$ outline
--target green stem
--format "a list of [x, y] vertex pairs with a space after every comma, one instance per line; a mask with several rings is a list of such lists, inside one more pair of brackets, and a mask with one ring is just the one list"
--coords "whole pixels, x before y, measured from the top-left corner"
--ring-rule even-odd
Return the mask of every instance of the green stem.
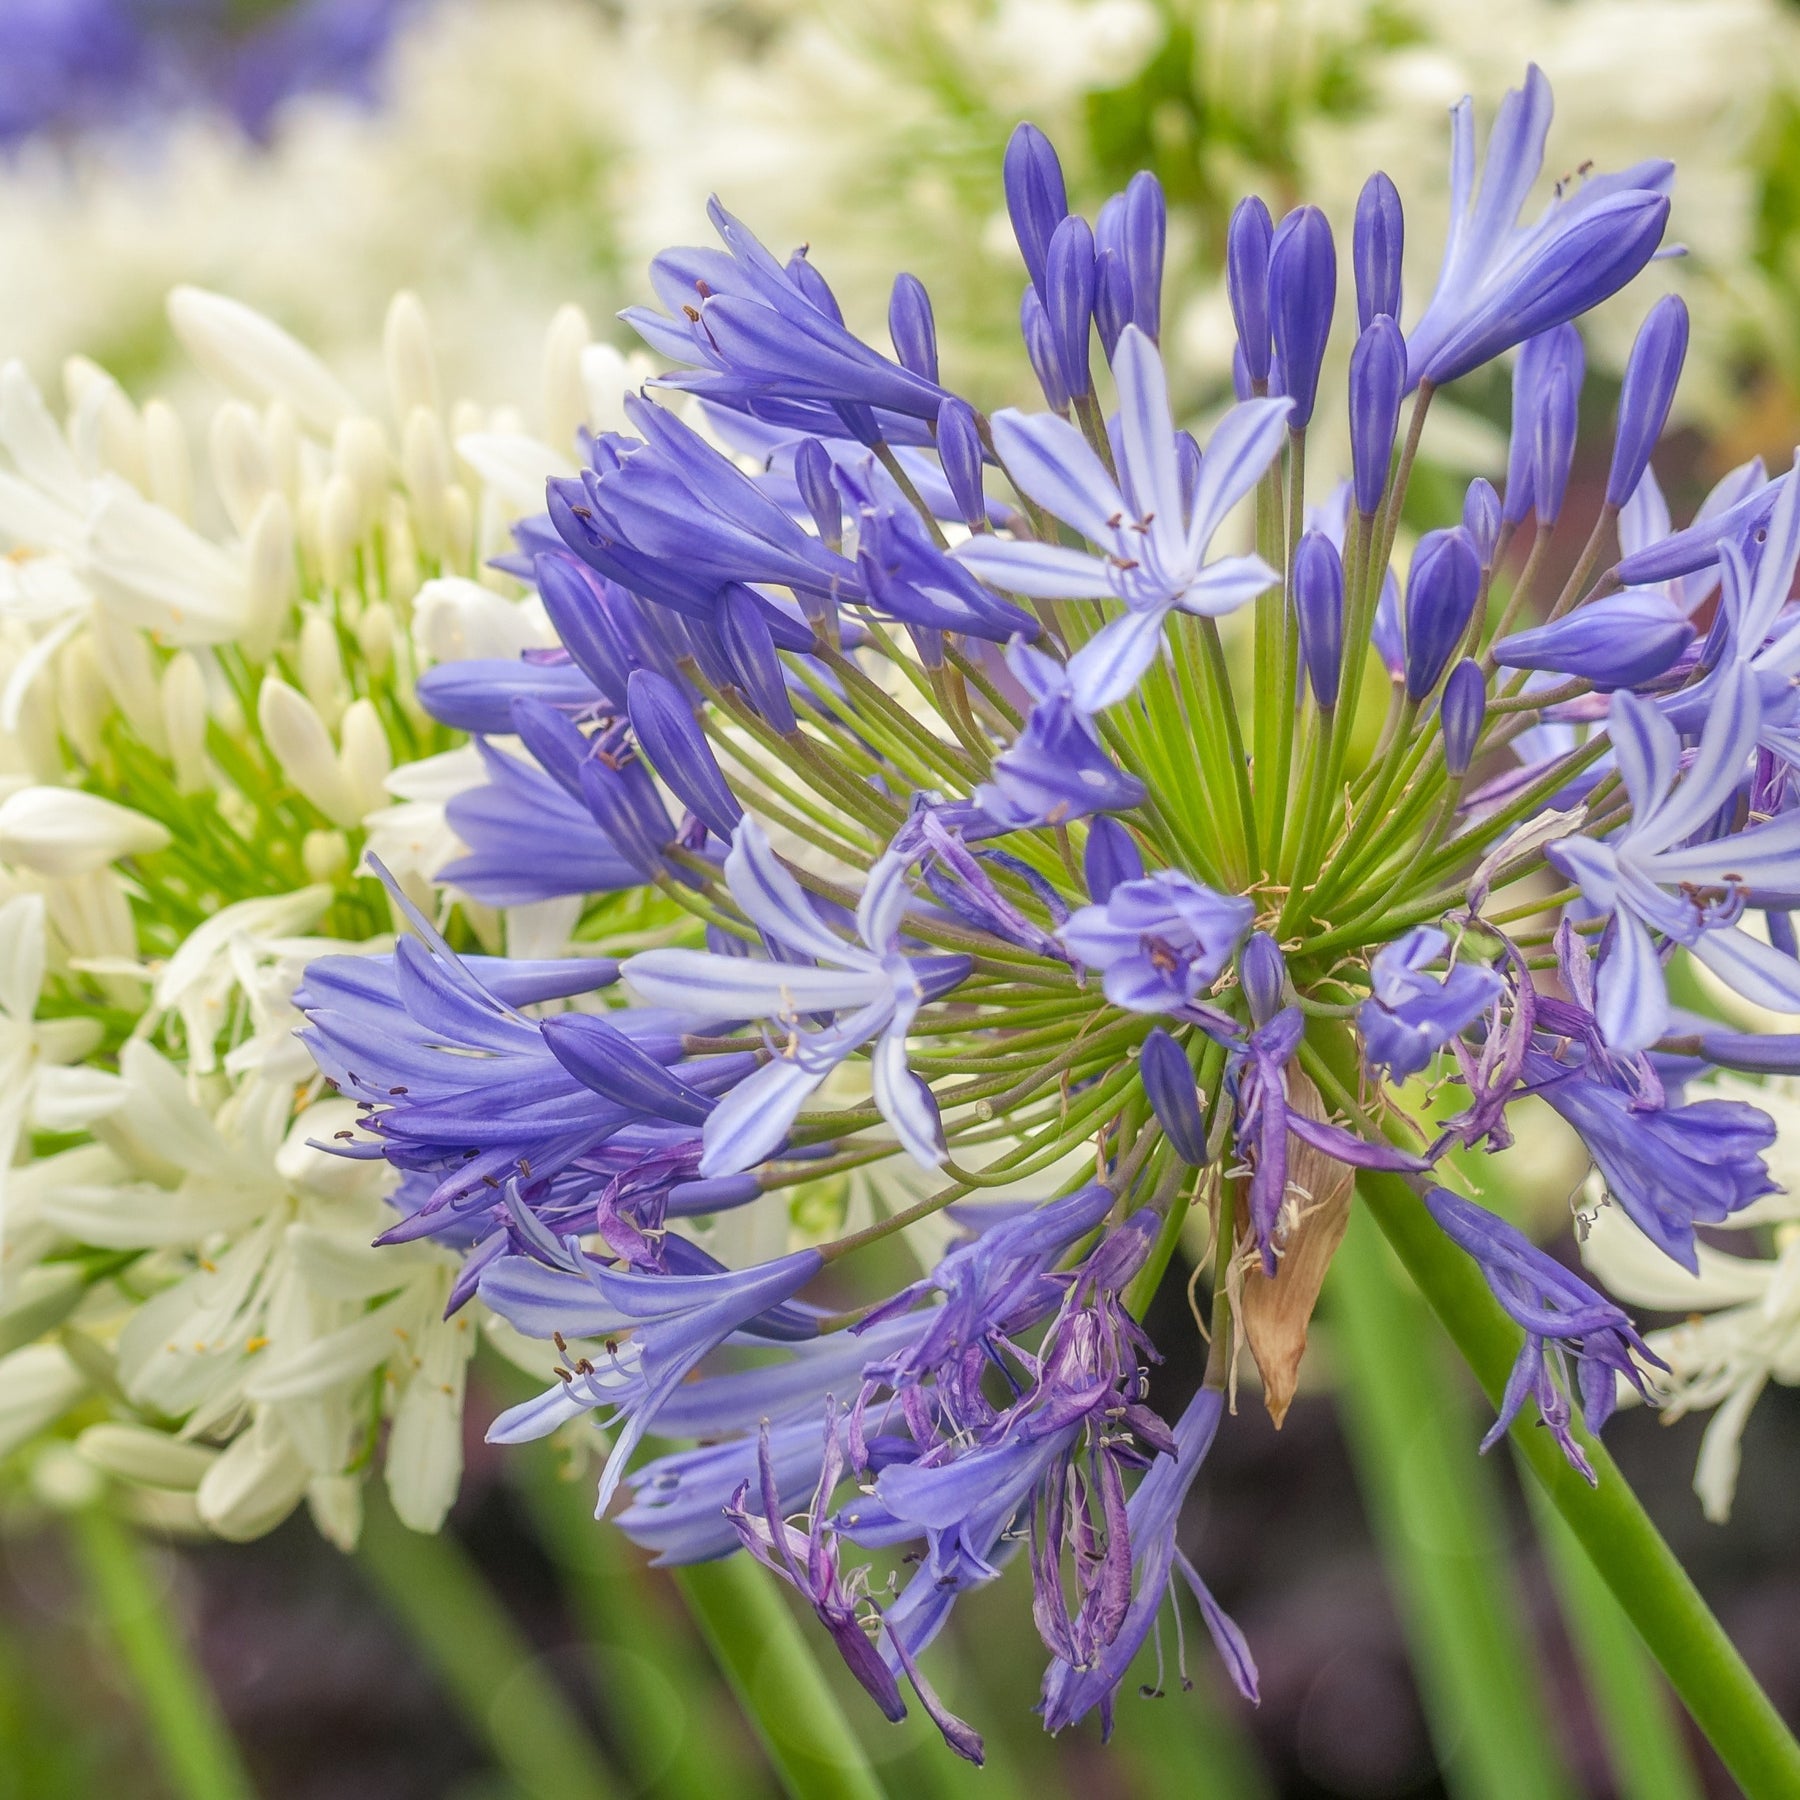
[[1343, 1366], [1350, 1440], [1372, 1524], [1397, 1584], [1416, 1672], [1450, 1789], [1461, 1800], [1532, 1800], [1573, 1793], [1560, 1760], [1535, 1672], [1538, 1662], [1508, 1563], [1501, 1503], [1492, 1470], [1470, 1453], [1474, 1424], [1444, 1362], [1441, 1334], [1395, 1267], [1373, 1221], [1357, 1209], [1331, 1267], [1331, 1315]]
[[418, 1534], [399, 1524], [381, 1491], [371, 1486], [357, 1560], [459, 1707], [462, 1718], [481, 1735], [508, 1780], [529, 1800], [604, 1800], [623, 1791], [554, 1682], [537, 1663], [535, 1652], [451, 1536]]
[[1589, 1560], [1568, 1525], [1535, 1486], [1528, 1488], [1535, 1525], [1561, 1600], [1562, 1614], [1583, 1670], [1592, 1705], [1606, 1746], [1620, 1800], [1701, 1800], [1701, 1787], [1671, 1707], [1669, 1697], [1627, 1616]]
[[134, 1533], [102, 1505], [91, 1505], [72, 1516], [70, 1537], [87, 1592], [133, 1682], [166, 1778], [181, 1800], [253, 1800], [255, 1789], [217, 1703], [182, 1636], [169, 1615], [166, 1599], [146, 1565], [144, 1550]]
[[693, 1615], [745, 1713], [751, 1721], [792, 1800], [883, 1800], [883, 1790], [772, 1577], [742, 1555], [680, 1569], [675, 1577]]
[[[1750, 1800], [1789, 1800], [1800, 1791], [1800, 1747], [1599, 1440], [1575, 1423], [1571, 1429], [1597, 1474], [1592, 1488], [1568, 1463], [1550, 1434], [1522, 1415], [1511, 1430], [1511, 1440], [1618, 1600], [1683, 1702]], [[1473, 1263], [1439, 1231], [1408, 1182], [1397, 1175], [1364, 1172], [1357, 1189], [1407, 1270], [1438, 1315], [1490, 1399], [1499, 1402], [1522, 1341], [1521, 1329], [1501, 1310]], [[1339, 1083], [1353, 1091], [1357, 1076], [1357, 1049], [1347, 1029], [1321, 1024], [1319, 1040]]]

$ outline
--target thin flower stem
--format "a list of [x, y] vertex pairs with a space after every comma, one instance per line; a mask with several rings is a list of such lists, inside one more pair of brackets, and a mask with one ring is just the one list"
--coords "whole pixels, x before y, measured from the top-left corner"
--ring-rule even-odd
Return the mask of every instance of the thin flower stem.
[[1216, 620], [1209, 617], [1199, 620], [1201, 642], [1215, 703], [1225, 723], [1227, 756], [1231, 764], [1234, 790], [1237, 797], [1245, 870], [1253, 875], [1259, 864], [1254, 802], [1229, 671]]
[[1223, 1178], [1218, 1185], [1218, 1206], [1214, 1244], [1208, 1355], [1202, 1385], [1223, 1392], [1228, 1386], [1233, 1358], [1233, 1321], [1229, 1289], [1229, 1270], [1236, 1251], [1237, 1198], [1243, 1183], [1237, 1178]]
[[255, 1790], [220, 1708], [169, 1610], [167, 1599], [146, 1566], [144, 1549], [133, 1531], [101, 1503], [84, 1508], [70, 1519], [70, 1539], [93, 1612], [103, 1623], [134, 1686], [165, 1778], [180, 1800], [254, 1800]]
[[1554, 530], [1539, 523], [1535, 529], [1532, 545], [1523, 568], [1491, 633], [1482, 657], [1483, 674], [1490, 675], [1495, 667], [1494, 645], [1508, 635], [1512, 626], [1534, 591], [1540, 569], [1549, 552]]
[[1277, 693], [1278, 733], [1273, 767], [1259, 780], [1271, 781], [1274, 789], [1266, 835], [1270, 872], [1278, 873], [1288, 832], [1287, 812], [1291, 782], [1299, 676], [1299, 638], [1291, 599], [1296, 555], [1304, 516], [1306, 439], [1305, 430], [1289, 432], [1289, 477], [1286, 518], [1287, 526], [1280, 602], [1280, 683]]
[[1561, 593], [1549, 612], [1546, 623], [1554, 623], [1575, 606], [1618, 517], [1619, 508], [1610, 504], [1604, 504], [1582, 552]]
[[[1254, 819], [1257, 842], [1270, 844], [1274, 835], [1275, 774], [1282, 712], [1280, 678], [1284, 649], [1285, 586], [1268, 588], [1254, 602], [1254, 680], [1252, 696], [1252, 741], [1256, 787]], [[1255, 510], [1257, 551], [1266, 563], [1285, 566], [1284, 506], [1280, 462], [1271, 466], [1257, 485]], [[1290, 432], [1288, 440], [1290, 462], [1294, 453], [1295, 436]]]

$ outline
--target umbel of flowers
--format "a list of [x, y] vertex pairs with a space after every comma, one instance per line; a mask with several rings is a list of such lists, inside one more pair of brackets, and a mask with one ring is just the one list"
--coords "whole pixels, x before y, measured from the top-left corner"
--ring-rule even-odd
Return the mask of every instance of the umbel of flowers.
[[[1583, 357], [1571, 321], [1633, 280], [1662, 246], [1673, 170], [1657, 161], [1563, 185], [1531, 224], [1520, 213], [1541, 169], [1551, 96], [1537, 70], [1504, 103], [1479, 161], [1469, 102], [1453, 114], [1453, 221], [1436, 290], [1403, 331], [1398, 197], [1374, 175], [1353, 221], [1351, 307], [1325, 216], [1241, 205], [1229, 238], [1239, 394], [1204, 443], [1174, 424], [1160, 355], [1163, 195], [1142, 175], [1089, 220], [1069, 212], [1055, 151], [1028, 125], [1007, 148], [1004, 193], [1028, 273], [1020, 328], [1046, 409], [982, 417], [941, 382], [929, 296], [906, 274], [893, 285], [890, 356], [856, 338], [804, 253], [782, 262], [715, 204], [719, 247], [669, 250], [651, 269], [661, 308], [626, 315], [672, 372], [627, 404], [628, 429], [589, 434], [504, 564], [537, 587], [558, 645], [428, 671], [417, 692], [433, 719], [474, 734], [486, 777], [448, 807], [463, 854], [441, 878], [496, 908], [650, 889], [682, 927], [615, 963], [465, 959], [419, 911], [391, 954], [314, 961], [296, 998], [317, 1064], [362, 1115], [342, 1152], [399, 1169], [385, 1243], [457, 1253], [450, 1308], [480, 1300], [561, 1357], [552, 1386], [492, 1428], [509, 1443], [596, 1413], [617, 1428], [597, 1497], [630, 1536], [672, 1563], [746, 1550], [801, 1591], [875, 1703], [898, 1719], [909, 1684], [957, 1751], [979, 1760], [980, 1739], [936, 1700], [919, 1661], [961, 1595], [1022, 1553], [1048, 1658], [1039, 1710], [1054, 1731], [1113, 1701], [1171, 1590], [1188, 1589], [1236, 1683], [1255, 1695], [1252, 1654], [1176, 1544], [1176, 1521], [1223, 1415], [1239, 1348], [1261, 1359], [1257, 1295], [1307, 1313], [1354, 1171], [1401, 1175], [1525, 1334], [1494, 1436], [1529, 1407], [1591, 1480], [1581, 1438], [1662, 1366], [1618, 1307], [1457, 1187], [1447, 1151], [1506, 1148], [1513, 1103], [1537, 1095], [1579, 1132], [1621, 1219], [1673, 1264], [1696, 1267], [1696, 1226], [1728, 1222], [1769, 1191], [1770, 1120], [1746, 1100], [1687, 1097], [1706, 1067], [1800, 1068], [1800, 1040], [1728, 1034], [1676, 1008], [1664, 970], [1691, 957], [1751, 1002], [1799, 1011], [1800, 810], [1793, 809], [1800, 482], [1742, 471], [1687, 530], [1672, 533], [1649, 467], [1687, 344], [1679, 301], [1649, 307], [1624, 383], [1604, 504], [1562, 593], [1536, 591], [1571, 469]], [[1394, 569], [1407, 486], [1435, 390], [1519, 347], [1507, 490], [1483, 482]], [[1169, 1419], [1150, 1407], [1144, 1310], [1191, 1214], [1210, 1221], [1215, 1276], [1205, 1385]], [[788, 1197], [893, 1158], [927, 1172], [918, 1197], [788, 1247]], [[836, 1265], [939, 1214], [941, 1256], [900, 1292], [850, 1305]], [[1354, 313], [1346, 483], [1306, 466], [1327, 341]], [[1522, 576], [1489, 592], [1525, 526], [1536, 533]], [[648, 1436], [698, 1445], [637, 1458]]]

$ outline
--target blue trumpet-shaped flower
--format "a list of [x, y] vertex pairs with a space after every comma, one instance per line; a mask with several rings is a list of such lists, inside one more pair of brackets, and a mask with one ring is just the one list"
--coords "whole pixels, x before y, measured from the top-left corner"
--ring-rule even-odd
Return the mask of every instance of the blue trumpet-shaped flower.
[[1450, 949], [1447, 935], [1435, 927], [1418, 927], [1377, 953], [1371, 964], [1371, 996], [1359, 1010], [1358, 1021], [1369, 1066], [1384, 1069], [1396, 1083], [1422, 1071], [1434, 1055], [1491, 1007], [1503, 987], [1497, 970], [1465, 962], [1454, 963], [1443, 977], [1429, 973], [1430, 965], [1443, 959]]
[[1188, 1557], [1177, 1546], [1177, 1530], [1183, 1505], [1213, 1442], [1225, 1401], [1221, 1391], [1203, 1387], [1193, 1398], [1172, 1430], [1176, 1453], [1157, 1459], [1126, 1505], [1125, 1526], [1133, 1557], [1131, 1603], [1114, 1637], [1087, 1666], [1078, 1667], [1058, 1657], [1046, 1671], [1039, 1707], [1047, 1730], [1057, 1733], [1099, 1707], [1103, 1737], [1111, 1737], [1115, 1698], [1129, 1666], [1150, 1635], [1165, 1599], [1172, 1598], [1175, 1573], [1186, 1581], [1235, 1687], [1252, 1704], [1259, 1698], [1256, 1666], [1241, 1632], [1214, 1599]]
[[1690, 769], [1678, 780], [1682, 751], [1676, 731], [1653, 705], [1622, 689], [1612, 697], [1609, 724], [1618, 765], [1634, 810], [1630, 822], [1614, 839], [1569, 838], [1551, 846], [1548, 854], [1581, 888], [1585, 899], [1614, 918], [1597, 983], [1597, 1018], [1609, 1044], [1622, 1051], [1645, 1050], [1670, 1028], [1670, 1005], [1652, 931], [1684, 946], [1744, 997], [1779, 1010], [1800, 1011], [1800, 963], [1742, 929], [1735, 920], [1758, 890], [1800, 895], [1800, 813], [1789, 813], [1742, 831], [1713, 835], [1712, 827], [1745, 778], [1763, 719], [1754, 676], [1743, 663], [1724, 669]]
[[1087, 713], [1112, 705], [1131, 692], [1159, 651], [1164, 620], [1173, 608], [1211, 617], [1231, 612], [1279, 581], [1278, 574], [1254, 554], [1205, 562], [1210, 541], [1229, 512], [1254, 486], [1280, 448], [1291, 403], [1282, 399], [1254, 400], [1235, 407], [1215, 431], [1191, 488], [1184, 476], [1161, 358], [1147, 335], [1130, 325], [1121, 333], [1113, 364], [1120, 400], [1117, 434], [1120, 477], [1116, 482], [1078, 430], [1060, 417], [1002, 411], [992, 421], [996, 445], [1011, 478], [1037, 503], [1084, 534], [1099, 553], [981, 534], [958, 547], [958, 560], [997, 587], [1036, 598], [1122, 601], [1127, 613], [1103, 626], [1069, 661], [1069, 676], [1076, 703]]
[[1518, 217], [1541, 170], [1552, 110], [1550, 85], [1534, 64], [1522, 89], [1509, 91], [1494, 122], [1477, 191], [1473, 104], [1467, 97], [1452, 111], [1451, 225], [1436, 289], [1408, 339], [1409, 381], [1442, 384], [1469, 372], [1515, 345], [1580, 315], [1614, 294], [1642, 269], [1662, 242], [1673, 170], [1667, 162], [1643, 162], [1617, 174], [1591, 176], [1556, 193], [1534, 225], [1520, 226]]
[[884, 414], [920, 421], [934, 420], [946, 393], [935, 381], [879, 354], [848, 331], [827, 285], [801, 254], [784, 266], [714, 198], [707, 213], [725, 248], [670, 250], [652, 261], [651, 281], [668, 314], [633, 306], [620, 315], [657, 351], [695, 372], [663, 378], [666, 383], [775, 422], [810, 430], [843, 431], [869, 442], [892, 429]]
[[[625, 978], [645, 1001], [697, 1021], [767, 1020], [784, 1032], [767, 1064], [739, 1083], [706, 1120], [700, 1173], [707, 1178], [754, 1168], [781, 1145], [806, 1098], [851, 1054], [871, 1041], [875, 1102], [913, 1158], [929, 1168], [944, 1157], [937, 1107], [929, 1089], [906, 1066], [905, 1036], [920, 1006], [959, 981], [969, 966], [965, 957], [910, 957], [900, 949], [902, 917], [909, 901], [907, 854], [891, 851], [874, 865], [857, 911], [858, 943], [841, 938], [825, 924], [791, 873], [777, 859], [760, 825], [747, 814], [736, 829], [724, 870], [733, 898], [749, 919], [787, 954], [806, 961], [774, 961], [681, 949], [652, 950], [628, 959]], [[801, 1021], [824, 1011], [845, 1015], [828, 1027], [809, 1029]]]
[[625, 1420], [602, 1473], [596, 1513], [605, 1513], [632, 1453], [662, 1409], [701, 1360], [739, 1332], [779, 1341], [817, 1333], [811, 1317], [784, 1306], [822, 1267], [818, 1251], [803, 1251], [743, 1270], [727, 1270], [692, 1250], [698, 1272], [648, 1274], [609, 1268], [571, 1243], [563, 1247], [557, 1268], [522, 1255], [502, 1256], [481, 1276], [481, 1296], [494, 1310], [530, 1336], [605, 1340], [602, 1353], [577, 1358], [545, 1394], [504, 1411], [488, 1429], [489, 1442], [516, 1443], [543, 1437], [584, 1412], [600, 1409]]
[[1247, 898], [1222, 894], [1173, 869], [1116, 885], [1104, 903], [1078, 909], [1061, 929], [1062, 943], [1080, 962], [1103, 971], [1103, 990], [1114, 1005], [1149, 1013], [1181, 1012], [1195, 1005], [1211, 990], [1253, 922], [1255, 906]]
[[1015, 829], [1042, 824], [1059, 824], [1098, 813], [1130, 810], [1145, 798], [1141, 780], [1119, 769], [1103, 748], [1093, 722], [1077, 702], [1068, 670], [1048, 655], [1015, 638], [1006, 651], [1007, 666], [1033, 703], [1020, 736], [994, 759], [989, 781], [976, 789], [973, 800], [999, 827]]
[[1475, 1260], [1494, 1295], [1527, 1335], [1508, 1382], [1497, 1420], [1481, 1444], [1484, 1452], [1502, 1439], [1529, 1397], [1574, 1468], [1593, 1484], [1594, 1470], [1570, 1433], [1571, 1405], [1552, 1374], [1552, 1362], [1561, 1367], [1565, 1353], [1575, 1356], [1577, 1387], [1587, 1429], [1598, 1433], [1615, 1407], [1618, 1376], [1647, 1394], [1644, 1366], [1667, 1367], [1644, 1343], [1623, 1311], [1497, 1216], [1441, 1188], [1431, 1188], [1423, 1198], [1438, 1226]]

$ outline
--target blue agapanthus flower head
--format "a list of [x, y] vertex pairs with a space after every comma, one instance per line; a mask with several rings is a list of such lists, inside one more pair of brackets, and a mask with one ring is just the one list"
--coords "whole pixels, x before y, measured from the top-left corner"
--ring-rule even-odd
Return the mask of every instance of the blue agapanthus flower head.
[[[1044, 133], [1021, 125], [995, 174], [1027, 272], [1018, 361], [1047, 404], [986, 415], [947, 385], [930, 293], [903, 271], [892, 287], [886, 348], [862, 342], [805, 253], [783, 261], [716, 204], [720, 248], [667, 251], [652, 268], [660, 308], [626, 315], [672, 368], [627, 404], [627, 430], [591, 436], [501, 567], [536, 586], [561, 647], [433, 671], [419, 695], [434, 720], [476, 736], [482, 779], [448, 803], [443, 928], [396, 898], [407, 928], [390, 954], [315, 962], [298, 996], [315, 1060], [365, 1115], [343, 1148], [402, 1170], [388, 1240], [431, 1239], [460, 1260], [451, 1304], [479, 1303], [557, 1350], [557, 1384], [495, 1425], [507, 1442], [595, 1413], [617, 1424], [601, 1498], [627, 1494], [619, 1525], [666, 1563], [746, 1551], [794, 1588], [887, 1718], [917, 1700], [961, 1755], [981, 1750], [922, 1667], [962, 1595], [1022, 1564], [1047, 1662], [1039, 1711], [1053, 1731], [1114, 1704], [1173, 1587], [1188, 1589], [1237, 1687], [1255, 1695], [1251, 1650], [1210, 1596], [1182, 1509], [1222, 1431], [1239, 1359], [1276, 1356], [1250, 1308], [1300, 1327], [1359, 1193], [1465, 1343], [1515, 1347], [1495, 1437], [1534, 1412], [1583, 1475], [1620, 1387], [1652, 1391], [1655, 1363], [1625, 1312], [1496, 1215], [1458, 1196], [1450, 1151], [1504, 1153], [1546, 1106], [1578, 1134], [1609, 1198], [1675, 1264], [1771, 1189], [1772, 1122], [1752, 1098], [1708, 1092], [1709, 1068], [1800, 1069], [1796, 1044], [1695, 1015], [1695, 967], [1757, 1005], [1800, 1012], [1800, 624], [1800, 484], [1747, 465], [1676, 531], [1651, 467], [1686, 343], [1685, 312], [1658, 302], [1633, 351], [1593, 538], [1559, 593], [1542, 586], [1555, 532], [1589, 504], [1577, 458], [1583, 313], [1624, 286], [1663, 241], [1672, 171], [1658, 161], [1561, 185], [1534, 226], [1518, 223], [1544, 158], [1550, 90], [1536, 69], [1501, 107], [1478, 175], [1470, 104], [1453, 115], [1451, 226], [1436, 291], [1404, 330], [1398, 193], [1372, 177], [1351, 220], [1243, 201], [1225, 234], [1236, 399], [1172, 387], [1160, 346], [1170, 201], [1149, 173], [1087, 212]], [[1414, 483], [1437, 388], [1516, 348], [1507, 486]], [[538, 964], [474, 954], [498, 907], [565, 922], [581, 952]], [[1184, 1281], [1211, 1301], [1206, 1344], [1179, 1325], [1152, 1297]], [[1348, 416], [1348, 465], [1325, 469], [1316, 422]], [[1349, 231], [1357, 310], [1340, 320], [1334, 240]], [[1594, 575], [1616, 525], [1621, 561]]]

